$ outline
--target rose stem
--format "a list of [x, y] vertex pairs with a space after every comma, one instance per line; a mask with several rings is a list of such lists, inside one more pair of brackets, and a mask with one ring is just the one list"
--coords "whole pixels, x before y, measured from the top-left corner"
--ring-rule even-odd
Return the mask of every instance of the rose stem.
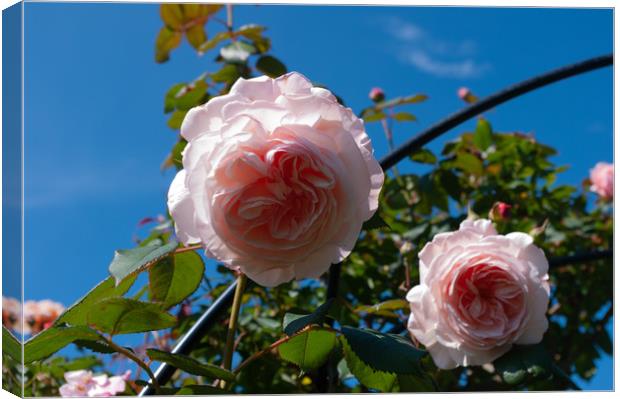
[[201, 244], [197, 244], [199, 245], [195, 245], [186, 247], [179, 248], [174, 251], [175, 254], [180, 253], [197, 250], [202, 248], [202, 246]]
[[128, 358], [132, 360], [142, 368], [147, 373], [156, 392], [158, 394], [160, 390], [160, 386], [155, 376], [148, 365], [132, 352], [120, 346], [113, 342], [111, 338], [108, 338], [102, 335], [108, 345], [117, 352], [122, 354]]
[[[237, 326], [238, 317], [241, 305], [243, 294], [247, 280], [246, 274], [240, 273], [237, 279], [237, 285], [234, 296], [229, 323], [224, 356], [223, 367], [228, 370], [231, 370], [235, 339], [235, 334]], [[227, 382], [222, 381], [220, 385], [224, 389]]]
[[227, 25], [229, 32], [232, 32], [233, 30], [233, 14], [232, 10], [233, 6], [232, 4], [228, 4], [226, 5], [227, 17]]

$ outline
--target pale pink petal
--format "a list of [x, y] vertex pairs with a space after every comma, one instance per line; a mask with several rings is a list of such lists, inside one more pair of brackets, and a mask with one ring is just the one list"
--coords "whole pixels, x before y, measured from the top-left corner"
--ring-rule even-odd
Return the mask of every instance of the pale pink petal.
[[194, 206], [189, 192], [186, 186], [186, 170], [179, 171], [173, 180], [168, 193], [168, 206], [170, 213], [175, 221], [176, 234], [180, 241], [186, 245], [198, 243], [201, 241], [199, 236], [194, 218]]

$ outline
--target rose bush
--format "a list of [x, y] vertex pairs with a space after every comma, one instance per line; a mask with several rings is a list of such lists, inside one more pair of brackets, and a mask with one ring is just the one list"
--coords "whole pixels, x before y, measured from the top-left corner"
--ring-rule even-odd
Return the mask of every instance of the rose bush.
[[176, 224], [177, 236], [186, 244], [203, 242], [208, 256], [218, 259], [231, 268], [240, 270], [259, 284], [273, 286], [292, 280], [320, 276], [331, 264], [341, 261], [351, 252], [364, 222], [375, 213], [383, 180], [383, 172], [373, 155], [373, 148], [362, 123], [349, 108], [344, 108], [328, 90], [315, 87], [300, 73], [290, 73], [274, 80], [266, 76], [250, 79], [239, 79], [232, 87], [229, 94], [213, 98], [206, 104], [190, 110], [182, 124], [181, 134], [188, 142], [183, 155], [183, 170], [178, 173], [171, 185], [168, 196], [168, 206]]
[[411, 289], [407, 295], [411, 308], [408, 326], [410, 333], [427, 348], [438, 368], [448, 369], [460, 366], [480, 365], [491, 362], [508, 351], [513, 344], [532, 344], [539, 343], [548, 327], [546, 315], [549, 300], [548, 263], [543, 251], [534, 245], [531, 236], [518, 232], [499, 236], [489, 220], [464, 220], [458, 231], [438, 234], [420, 251], [420, 284]]

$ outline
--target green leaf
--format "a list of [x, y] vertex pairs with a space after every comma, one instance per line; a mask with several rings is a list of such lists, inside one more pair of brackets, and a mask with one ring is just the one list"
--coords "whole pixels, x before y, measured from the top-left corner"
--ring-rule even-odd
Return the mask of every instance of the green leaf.
[[100, 301], [109, 298], [120, 297], [126, 293], [132, 286], [137, 276], [133, 275], [123, 280], [120, 284], [116, 285], [113, 277], [109, 277], [100, 283], [75, 303], [67, 308], [59, 317], [53, 325], [57, 326], [65, 323], [73, 326], [80, 325], [87, 325], [87, 313]]
[[11, 333], [3, 324], [2, 329], [2, 353], [7, 355], [16, 361], [21, 363], [22, 355], [22, 346], [20, 342]]
[[334, 332], [325, 330], [309, 330], [295, 336], [288, 341], [278, 347], [279, 355], [285, 360], [295, 364], [304, 370], [310, 370], [318, 368], [326, 362], [331, 352], [337, 344], [337, 337]]
[[548, 353], [542, 344], [534, 345], [516, 345], [507, 353], [494, 362], [495, 369], [501, 376], [504, 381], [509, 384], [518, 384], [525, 380], [528, 374], [536, 378], [551, 375], [553, 368], [553, 363]]
[[364, 222], [362, 226], [362, 230], [366, 230], [367, 231], [380, 229], [385, 230], [391, 230], [391, 226], [381, 217], [379, 210], [377, 210], [370, 219]]
[[330, 308], [334, 301], [332, 297], [323, 304], [318, 307], [313, 313], [306, 315], [301, 315], [289, 313], [285, 314], [283, 322], [283, 329], [286, 335], [291, 336], [301, 330], [305, 327], [312, 324], [322, 324]]
[[104, 341], [79, 340], [74, 341], [74, 343], [77, 347], [85, 348], [97, 353], [108, 354], [117, 352]]
[[167, 123], [168, 127], [174, 130], [178, 130], [181, 126], [187, 111], [183, 110], [176, 110], [171, 116], [168, 120]]
[[482, 174], [483, 168], [482, 161], [477, 157], [469, 153], [459, 153], [455, 161], [455, 166], [459, 168], [468, 173], [478, 176]]
[[178, 242], [174, 241], [164, 245], [154, 242], [142, 247], [138, 247], [126, 250], [116, 250], [112, 261], [109, 267], [109, 273], [116, 279], [117, 285], [126, 277], [132, 274], [137, 273], [159, 260], [163, 258], [176, 249]]
[[376, 105], [376, 109], [380, 110], [397, 106], [407, 104], [418, 103], [424, 101], [428, 98], [426, 95], [420, 94], [413, 95], [404, 97], [399, 97], [380, 103]]
[[177, 93], [176, 105], [176, 109], [186, 111], [194, 107], [204, 103], [203, 99], [204, 100], [208, 87], [204, 80], [197, 80], [191, 84], [184, 87], [181, 91]]
[[218, 366], [199, 362], [191, 357], [180, 354], [174, 354], [156, 349], [150, 348], [147, 351], [148, 357], [155, 361], [161, 361], [194, 375], [198, 375], [215, 379], [221, 379], [227, 381], [232, 381], [235, 379], [235, 375], [231, 372]]
[[262, 26], [254, 24], [247, 24], [240, 27], [237, 33], [253, 41], [258, 40], [262, 37], [263, 32], [266, 28]]
[[200, 51], [202, 44], [206, 42], [207, 38], [204, 27], [204, 25], [196, 24], [188, 29], [186, 32], [186, 36], [188, 41], [193, 48]]
[[235, 82], [241, 75], [237, 66], [232, 64], [226, 64], [218, 71], [209, 75], [214, 82], [221, 83], [226, 83], [231, 84]]
[[417, 119], [413, 114], [406, 112], [397, 112], [392, 115], [392, 118], [399, 122], [412, 121], [416, 121]]
[[184, 396], [193, 395], [230, 395], [232, 392], [215, 387], [208, 385], [187, 385], [180, 388], [174, 395], [186, 395]]
[[346, 326], [342, 326], [342, 332], [351, 347], [362, 361], [376, 370], [394, 373], [419, 375], [423, 373], [419, 362], [426, 352], [418, 349], [411, 344], [407, 339], [399, 335], [382, 333], [368, 329], [360, 329]]
[[392, 373], [375, 370], [359, 358], [356, 353], [351, 347], [345, 337], [341, 335], [340, 340], [343, 348], [344, 356], [349, 371], [359, 380], [361, 384], [369, 388], [378, 390], [384, 392], [391, 392], [397, 388], [397, 378], [396, 374]]
[[170, 51], [179, 46], [181, 42], [182, 36], [182, 32], [176, 32], [172, 30], [167, 27], [163, 27], [160, 31], [157, 37], [155, 47], [155, 59], [157, 63], [162, 63], [168, 60]]
[[268, 55], [263, 55], [256, 61], [256, 68], [263, 73], [269, 77], [276, 78], [286, 73], [287, 69], [285, 65], [275, 57]]
[[61, 326], [47, 328], [24, 343], [24, 363], [30, 363], [34, 361], [43, 359], [53, 354], [76, 340], [98, 340], [102, 338], [97, 332], [86, 326], [71, 326], [67, 327]]
[[183, 11], [180, 4], [167, 3], [160, 6], [160, 16], [162, 20], [166, 25], [174, 30], [178, 30], [183, 25], [184, 19]]
[[164, 113], [169, 113], [173, 111], [176, 107], [177, 95], [186, 85], [185, 83], [179, 83], [172, 86], [167, 92], [165, 96], [164, 103]]
[[477, 124], [476, 130], [473, 137], [473, 141], [477, 148], [484, 151], [492, 144], [493, 139], [493, 135], [491, 126], [489, 122], [485, 119], [479, 117]]
[[393, 299], [386, 301], [373, 305], [364, 306], [360, 306], [355, 310], [359, 311], [374, 314], [385, 314], [386, 311], [394, 315], [393, 311], [402, 310], [409, 310], [409, 304], [406, 300], [398, 299]]
[[199, 286], [202, 279], [205, 268], [202, 258], [195, 252], [182, 252], [169, 257], [151, 267], [149, 271], [149, 292], [150, 300], [161, 303], [162, 308], [168, 308], [179, 303], [194, 292]]
[[153, 331], [173, 327], [176, 323], [176, 318], [169, 314], [161, 310], [160, 304], [147, 303], [125, 298], [110, 298], [99, 302], [91, 308], [87, 316], [88, 324], [93, 326], [99, 330], [113, 335], [131, 333]]
[[434, 164], [437, 162], [437, 158], [430, 150], [422, 148], [416, 151], [410, 155], [410, 159], [415, 162], [427, 164]]
[[386, 114], [380, 111], [372, 111], [364, 114], [363, 117], [364, 122], [374, 122], [379, 121], [386, 118], [387, 116]]
[[214, 48], [221, 42], [231, 37], [230, 33], [227, 31], [223, 32], [220, 32], [213, 37], [209, 40], [203, 43], [198, 50], [201, 52], [206, 52]]
[[427, 375], [420, 376], [416, 375], [398, 374], [397, 379], [400, 392], [432, 392], [437, 391], [437, 389], [433, 382], [432, 378]]
[[240, 41], [235, 41], [224, 47], [220, 48], [220, 54], [225, 61], [231, 63], [244, 63], [249, 57], [252, 54], [256, 51], [256, 48], [250, 44]]

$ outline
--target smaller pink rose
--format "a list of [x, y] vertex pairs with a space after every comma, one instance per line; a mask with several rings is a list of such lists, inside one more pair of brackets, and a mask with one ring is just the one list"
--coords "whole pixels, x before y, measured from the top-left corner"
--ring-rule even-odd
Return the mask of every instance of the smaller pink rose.
[[534, 245], [532, 237], [524, 233], [514, 232], [507, 235], [499, 235], [489, 220], [463, 221], [458, 231], [437, 234], [419, 253], [420, 265], [420, 284], [412, 288], [407, 295], [411, 310], [408, 326], [409, 331], [430, 353], [438, 368], [451, 369], [460, 366], [482, 365], [493, 361], [508, 351], [515, 344], [534, 344], [540, 342], [548, 326], [546, 315], [549, 298], [548, 263], [543, 251]]
[[512, 209], [512, 205], [502, 202], [496, 202], [489, 213], [489, 218], [494, 221], [503, 220], [510, 218]]
[[130, 375], [130, 371], [120, 375], [109, 377], [104, 374], [93, 376], [92, 371], [82, 370], [65, 372], [64, 376], [67, 383], [61, 386], [59, 390], [62, 397], [107, 397], [114, 396], [124, 391], [126, 387], [126, 382]]
[[469, 88], [465, 87], [462, 87], [457, 90], [457, 94], [459, 98], [467, 103], [472, 103], [476, 102], [478, 98], [473, 94]]
[[603, 198], [608, 199], [613, 198], [614, 184], [614, 164], [603, 162], [598, 162], [590, 172], [590, 177], [591, 185], [590, 190], [596, 193]]

